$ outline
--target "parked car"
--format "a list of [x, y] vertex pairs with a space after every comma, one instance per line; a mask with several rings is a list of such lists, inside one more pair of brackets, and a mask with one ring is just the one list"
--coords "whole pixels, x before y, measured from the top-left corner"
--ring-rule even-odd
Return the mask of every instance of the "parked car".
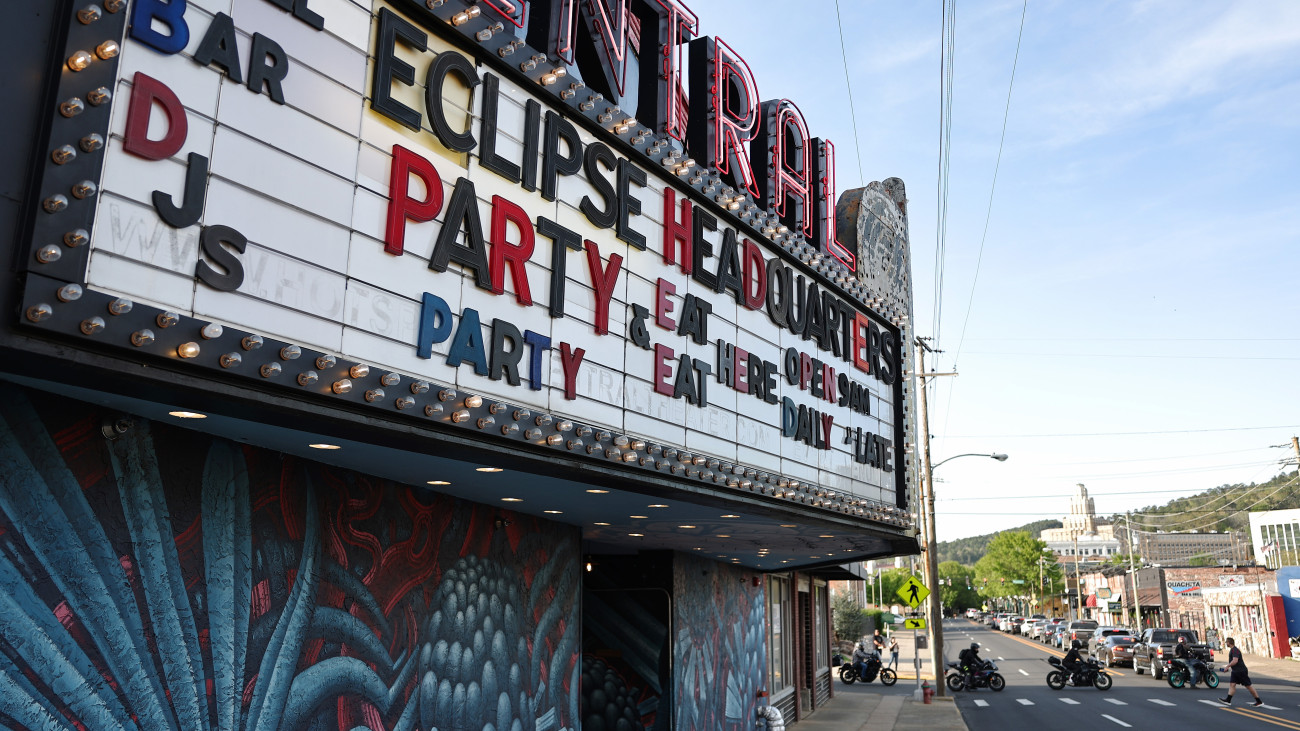
[[1004, 632], [1011, 632], [1022, 622], [1024, 618], [1019, 616], [1007, 616], [1000, 624], [999, 629]]
[[1179, 636], [1185, 636], [1192, 652], [1206, 658], [1207, 662], [1213, 663], [1213, 651], [1206, 645], [1200, 643], [1197, 631], [1189, 629], [1165, 628], [1150, 628], [1143, 631], [1138, 642], [1132, 646], [1134, 667], [1137, 674], [1143, 674], [1144, 670], [1149, 670], [1156, 680], [1160, 680], [1168, 670]]
[[1050, 618], [1043, 627], [1039, 638], [1042, 642], [1050, 644], [1057, 629], [1065, 620], [1062, 618]]
[[1046, 623], [1046, 619], [1031, 619], [1024, 624], [1024, 629], [1022, 633], [1025, 637], [1033, 637], [1035, 632], [1040, 630], [1042, 626]]
[[1107, 667], [1119, 665], [1134, 666], [1133, 653], [1133, 645], [1137, 642], [1137, 638], [1129, 635], [1117, 634], [1111, 634], [1102, 638], [1094, 644], [1094, 648], [1092, 652], [1093, 657]]
[[1129, 628], [1120, 626], [1099, 626], [1093, 633], [1091, 640], [1091, 644], [1095, 646], [1100, 644], [1106, 637], [1113, 635], [1123, 635], [1135, 637], [1139, 634]]

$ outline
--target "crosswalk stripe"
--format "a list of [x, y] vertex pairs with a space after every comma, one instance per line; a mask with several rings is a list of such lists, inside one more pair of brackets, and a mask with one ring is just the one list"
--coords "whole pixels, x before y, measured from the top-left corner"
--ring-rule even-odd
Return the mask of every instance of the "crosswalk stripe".
[[987, 701], [978, 699], [974, 701], [976, 706], [981, 707], [986, 707], [990, 704]]
[[1019, 672], [1023, 675], [1028, 676], [1029, 674], [1028, 672], [1023, 669], [1018, 669]]
[[1148, 701], [1162, 706], [1173, 706], [1177, 704], [1171, 702], [1165, 701], [1161, 699], [1148, 699]]
[[1070, 705], [1078, 705], [1080, 702], [1070, 698], [1060, 698], [1059, 700], [1064, 703]]
[[1216, 701], [1203, 699], [1199, 699], [1199, 702], [1212, 706], [1216, 707], [1220, 707], [1224, 705]]
[[1017, 698], [1016, 701], [1022, 705], [1029, 706], [1035, 705], [1033, 701], [1025, 698]]
[[1102, 717], [1107, 719], [1122, 727], [1127, 728], [1131, 728], [1131, 725], [1124, 722], [1114, 717], [1107, 714], [1102, 714]]
[[1124, 706], [1128, 704], [1123, 701], [1112, 698], [1105, 698], [1104, 700], [1115, 705]]
[[1268, 704], [1264, 704], [1260, 707], [1272, 710], [1282, 710], [1282, 708], [1274, 706]]

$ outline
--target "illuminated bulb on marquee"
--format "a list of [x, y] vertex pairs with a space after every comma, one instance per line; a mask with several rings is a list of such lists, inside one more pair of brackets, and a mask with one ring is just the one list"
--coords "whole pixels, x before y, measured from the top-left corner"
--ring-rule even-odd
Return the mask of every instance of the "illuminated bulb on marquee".
[[177, 347], [177, 355], [184, 359], [191, 359], [197, 357], [200, 352], [200, 348], [197, 342], [186, 342]]
[[71, 71], [78, 72], [84, 70], [90, 66], [94, 58], [91, 54], [83, 50], [78, 50], [67, 59], [67, 66]]
[[464, 405], [468, 408], [477, 408], [481, 406], [483, 401], [482, 397], [477, 395], [469, 395], [464, 400]]
[[214, 323], [209, 323], [202, 328], [201, 335], [204, 339], [214, 339], [220, 337], [223, 333], [223, 329], [221, 325]]
[[96, 55], [103, 60], [108, 60], [117, 56], [120, 49], [118, 43], [112, 40], [107, 40], [100, 44], [96, 49]]
[[547, 444], [552, 447], [559, 446], [564, 440], [563, 436], [559, 434], [551, 434], [546, 439]]
[[557, 422], [555, 426], [556, 430], [560, 432], [565, 432], [570, 431], [573, 427], [572, 422], [566, 420], [562, 420]]
[[369, 373], [369, 365], [357, 364], [350, 368], [349, 373], [352, 378], [358, 379], [366, 377]]
[[352, 382], [348, 379], [339, 379], [332, 384], [331, 388], [334, 393], [340, 395], [349, 393], [352, 389]]
[[466, 409], [461, 409], [452, 413], [451, 416], [452, 421], [456, 423], [460, 423], [469, 419], [470, 417], [470, 412]]

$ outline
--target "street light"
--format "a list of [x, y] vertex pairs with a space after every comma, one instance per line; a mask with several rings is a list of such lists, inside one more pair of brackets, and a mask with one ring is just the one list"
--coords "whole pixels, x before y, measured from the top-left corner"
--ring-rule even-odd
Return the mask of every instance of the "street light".
[[[1001, 453], [970, 453], [954, 455], [931, 466], [929, 459], [928, 417], [924, 410], [924, 397], [922, 397], [922, 424], [924, 444], [922, 459], [924, 474], [923, 488], [925, 492], [924, 499], [926, 514], [926, 582], [928, 586], [938, 587], [935, 517], [935, 501], [933, 489], [933, 471], [949, 461], [964, 457], [987, 457], [1004, 463], [1009, 456]], [[936, 676], [936, 690], [938, 695], [945, 696], [945, 687], [941, 680], [941, 661], [943, 657], [942, 645], [943, 641], [942, 614], [938, 593], [933, 593], [930, 601], [928, 611], [928, 624], [931, 635], [931, 664]]]

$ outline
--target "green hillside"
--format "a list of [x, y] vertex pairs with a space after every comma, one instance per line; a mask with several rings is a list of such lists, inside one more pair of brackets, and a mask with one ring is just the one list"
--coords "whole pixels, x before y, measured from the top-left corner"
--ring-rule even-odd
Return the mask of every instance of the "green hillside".
[[955, 561], [967, 566], [972, 566], [985, 555], [989, 542], [998, 534], [1008, 532], [1027, 531], [1036, 539], [1042, 530], [1062, 527], [1062, 521], [1049, 519], [1037, 521], [1003, 531], [938, 543], [938, 562]]
[[[1163, 505], [1147, 507], [1135, 512], [1134, 527], [1140, 530], [1189, 531], [1249, 531], [1248, 513], [1268, 510], [1300, 508], [1300, 482], [1295, 471], [1280, 474], [1264, 483], [1223, 485], [1189, 497], [1174, 499]], [[1123, 527], [1124, 516], [1120, 514], [1112, 517], [1118, 527]]]

